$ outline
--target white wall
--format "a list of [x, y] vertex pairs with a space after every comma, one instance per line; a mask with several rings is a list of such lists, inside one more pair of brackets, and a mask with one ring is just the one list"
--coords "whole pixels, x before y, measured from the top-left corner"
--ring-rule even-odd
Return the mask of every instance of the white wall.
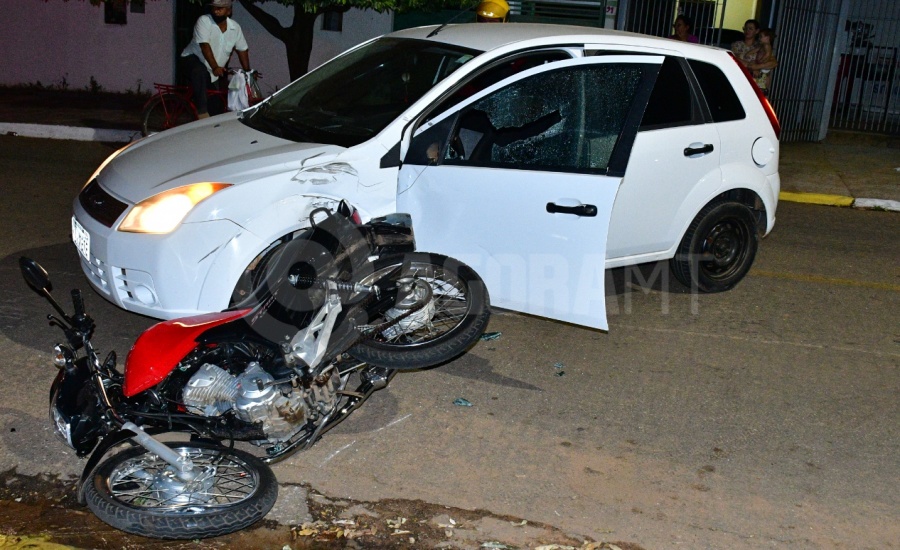
[[146, 2], [146, 13], [127, 13], [127, 25], [111, 25], [104, 23], [104, 10], [85, 1], [0, 0], [0, 18], [3, 28], [0, 39], [0, 85], [13, 85], [39, 82], [44, 85], [61, 85], [65, 81], [70, 89], [86, 89], [92, 76], [105, 91], [137, 91], [139, 84], [145, 91], [155, 81], [167, 82], [172, 80], [172, 32], [173, 4], [167, 1]]
[[[145, 13], [127, 13], [127, 25], [111, 25], [104, 23], [104, 7], [92, 6], [88, 1], [36, 0], [0, 0], [0, 17], [3, 27], [0, 40], [0, 86], [40, 83], [45, 86], [61, 86], [65, 82], [69, 89], [87, 89], [92, 76], [103, 90], [120, 92], [152, 89], [152, 82], [172, 83], [174, 79], [175, 56], [181, 52], [174, 52], [174, 3], [170, 0], [145, 1]], [[344, 14], [343, 32], [321, 31], [317, 22], [310, 68], [314, 68], [335, 55], [369, 38], [390, 32], [392, 16], [371, 11], [352, 10]], [[239, 4], [235, 2], [233, 18], [241, 24], [249, 44], [252, 66], [264, 74], [260, 85], [266, 94], [283, 87], [289, 82], [285, 46], [263, 29]], [[260, 5], [286, 24], [291, 20], [293, 11], [272, 1]]]

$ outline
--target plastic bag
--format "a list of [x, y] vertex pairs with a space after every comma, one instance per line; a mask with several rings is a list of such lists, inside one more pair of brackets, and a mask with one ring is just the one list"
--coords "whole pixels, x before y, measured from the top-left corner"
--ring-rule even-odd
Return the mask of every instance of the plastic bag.
[[250, 105], [248, 92], [249, 88], [248, 81], [248, 74], [241, 70], [234, 73], [229, 82], [227, 98], [228, 109], [232, 111], [247, 109]]
[[246, 73], [246, 85], [248, 97], [248, 102], [251, 106], [261, 101], [263, 97], [259, 87], [257, 79], [254, 72]]

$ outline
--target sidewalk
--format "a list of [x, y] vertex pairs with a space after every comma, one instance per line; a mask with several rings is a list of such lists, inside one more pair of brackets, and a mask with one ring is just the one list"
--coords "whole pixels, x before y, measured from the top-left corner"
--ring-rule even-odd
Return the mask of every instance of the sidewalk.
[[[900, 140], [884, 136], [831, 130], [823, 143], [783, 143], [780, 149], [781, 200], [786, 201], [900, 211]], [[141, 111], [146, 98], [119, 94], [92, 94], [87, 92], [31, 91], [0, 89], [0, 135], [16, 135], [27, 137], [122, 142], [127, 142], [140, 137]]]

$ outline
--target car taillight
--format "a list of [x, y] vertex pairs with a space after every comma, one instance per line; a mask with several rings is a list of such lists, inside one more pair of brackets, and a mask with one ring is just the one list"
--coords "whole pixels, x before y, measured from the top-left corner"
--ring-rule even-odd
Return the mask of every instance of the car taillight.
[[769, 100], [756, 83], [752, 75], [746, 66], [739, 60], [735, 57], [733, 53], [728, 53], [741, 69], [757, 96], [766, 114], [775, 134], [777, 139], [780, 139], [781, 128], [776, 114]]

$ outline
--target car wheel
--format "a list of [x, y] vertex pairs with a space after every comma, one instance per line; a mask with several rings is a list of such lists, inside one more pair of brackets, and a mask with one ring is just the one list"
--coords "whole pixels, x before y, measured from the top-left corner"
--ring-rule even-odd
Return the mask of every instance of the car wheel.
[[752, 265], [758, 246], [759, 237], [754, 215], [748, 206], [733, 202], [715, 202], [704, 207], [691, 223], [670, 263], [673, 274], [685, 286], [705, 292], [721, 292], [733, 288], [746, 274]]
[[273, 258], [277, 249], [283, 244], [292, 239], [293, 234], [290, 234], [272, 243], [257, 256], [247, 267], [241, 275], [233, 291], [229, 307], [233, 307], [247, 299], [259, 288], [263, 278], [266, 273], [266, 268]]

